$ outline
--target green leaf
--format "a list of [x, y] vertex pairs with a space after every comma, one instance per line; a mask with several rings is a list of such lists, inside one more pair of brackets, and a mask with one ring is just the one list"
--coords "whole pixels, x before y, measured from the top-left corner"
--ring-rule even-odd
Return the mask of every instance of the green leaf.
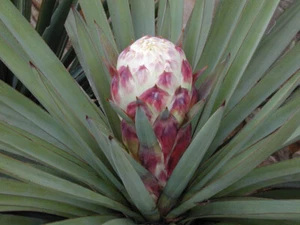
[[109, 142], [109, 138], [110, 133], [105, 130], [102, 125], [102, 124], [92, 118], [86, 117], [88, 118], [86, 118], [90, 127], [92, 134], [106, 157], [111, 164], [112, 164], [112, 160], [110, 151]]
[[27, 22], [22, 17], [11, 4], [9, 1], [4, 1], [0, 10], [0, 19], [9, 29], [30, 58], [25, 59], [19, 56], [17, 52], [3, 40], [0, 34], [0, 57], [4, 62], [18, 77], [39, 100], [51, 114], [57, 118], [77, 138], [84, 139], [93, 150], [97, 149], [97, 143], [93, 141], [87, 129], [88, 126], [85, 120], [87, 114], [95, 118], [101, 118], [101, 112], [89, 98], [85, 94], [81, 88], [74, 81], [59, 60], [55, 56], [45, 43]]
[[64, 27], [64, 25], [71, 7], [73, 0], [63, 0], [65, 1], [61, 1], [53, 13], [49, 24], [44, 31], [42, 36], [45, 41], [52, 50], [57, 53], [60, 51], [59, 46], [60, 42], [62, 39], [63, 33], [65, 32]]
[[[54, 145], [59, 148], [64, 149], [68, 152], [76, 154], [85, 161], [100, 174], [102, 178], [108, 178], [116, 187], [120, 187], [111, 173], [103, 164], [97, 156], [93, 152], [87, 144], [82, 141], [82, 137], [78, 136], [71, 136], [65, 132], [63, 126], [59, 124], [56, 120], [51, 118], [51, 116], [36, 106], [23, 96], [14, 91], [3, 83], [0, 82], [0, 90], [1, 96], [0, 98], [1, 112], [5, 112], [1, 116], [3, 120], [11, 124], [27, 131], [32, 134], [37, 136]], [[77, 163], [83, 167], [90, 168], [84, 163]], [[54, 138], [50, 138], [52, 134]], [[81, 150], [85, 148], [85, 152]], [[5, 103], [9, 104], [7, 107]], [[21, 115], [17, 113], [23, 113]]]
[[22, 216], [12, 215], [7, 215], [4, 214], [0, 215], [0, 224], [5, 225], [38, 225], [43, 224], [47, 221], [46, 220], [35, 218]]
[[[103, 127], [99, 122], [94, 120], [94, 119], [87, 117], [87, 120], [90, 126], [91, 131], [95, 139], [106, 157], [115, 171], [116, 173], [117, 171], [115, 164], [113, 163], [113, 159], [111, 153], [111, 149], [109, 137], [110, 137], [110, 134], [105, 132], [105, 128], [104, 130]], [[121, 182], [117, 179], [113, 177], [110, 177], [110, 179], [113, 179], [113, 182], [120, 192], [127, 198], [128, 198], [128, 194], [125, 189]]]
[[184, 1], [182, 0], [173, 1], [167, 0], [161, 0], [163, 1], [159, 1], [158, 12], [157, 32], [157, 36], [161, 36], [175, 43], [178, 41], [180, 36], [182, 32], [183, 24], [183, 11]]
[[[250, 168], [251, 169], [263, 162], [267, 157], [275, 152], [281, 148], [280, 144], [277, 144], [277, 146], [273, 143], [270, 144], [269, 141], [273, 139], [272, 138], [276, 136], [275, 133], [274, 133], [267, 138], [259, 142], [247, 149], [242, 152], [228, 162], [210, 182], [219, 178], [223, 176], [230, 171], [233, 171], [237, 164], [242, 163], [245, 165], [244, 169], [246, 169], [247, 165], [248, 164], [250, 160], [252, 160]], [[295, 181], [293, 180], [294, 178], [297, 182], [298, 176], [297, 174], [291, 178], [287, 177], [283, 178], [288, 181], [288, 179], [292, 179], [289, 181]], [[298, 112], [294, 113], [295, 114], [299, 113], [300, 109], [300, 108], [298, 108]], [[283, 174], [285, 170], [281, 167]], [[277, 171], [279, 175], [281, 173]], [[278, 140], [275, 141], [280, 143]], [[299, 125], [300, 124], [296, 122], [296, 124], [298, 124]], [[279, 164], [279, 168], [280, 166], [282, 164]], [[267, 180], [265, 184], [267, 185]], [[252, 158], [255, 157], [254, 159]]]
[[111, 44], [113, 45], [114, 49], [117, 49], [114, 39], [113, 33], [112, 32], [108, 21], [101, 1], [95, 0], [88, 0], [90, 1], [83, 0], [79, 0], [81, 8], [82, 8], [84, 15], [85, 20], [88, 27], [93, 36], [94, 41], [98, 40], [98, 33], [96, 29], [95, 28], [95, 24], [97, 24], [101, 29], [108, 40], [110, 40]]
[[[88, 121], [91, 127], [92, 132], [99, 145], [108, 159], [111, 163], [115, 171], [118, 173], [118, 171], [117, 167], [114, 162], [111, 151], [111, 144], [109, 139], [110, 137], [102, 131], [104, 130], [102, 128], [101, 130], [101, 125], [94, 120], [90, 118], [87, 118]], [[121, 157], [126, 157], [128, 161], [129, 161], [134, 169], [141, 179], [146, 178], [144, 179], [153, 180], [153, 182], [157, 182], [156, 178], [146, 169], [139, 163], [130, 155], [123, 149], [122, 152], [123, 152], [123, 156]], [[124, 188], [120, 189], [119, 189], [126, 198], [131, 202], [130, 196], [128, 194]], [[117, 144], [121, 145], [120, 143]], [[120, 148], [120, 146], [117, 147]]]
[[122, 51], [134, 41], [134, 33], [131, 15], [128, 0], [119, 1], [115, 0], [107, 0], [107, 2], [110, 14], [113, 29], [117, 45], [120, 52]]
[[98, 216], [95, 216], [83, 217], [72, 219], [65, 220], [57, 222], [50, 223], [44, 224], [47, 225], [81, 225], [85, 224], [92, 225], [100, 225], [105, 223], [111, 220], [116, 219], [116, 216], [113, 216], [102, 215]]
[[153, 221], [157, 221], [160, 217], [154, 201], [144, 184], [140, 177], [125, 155], [125, 150], [117, 143], [113, 139], [110, 141], [111, 153], [113, 162], [121, 179], [122, 179], [124, 185], [127, 191], [133, 202], [137, 208], [148, 220]]
[[[207, 82], [204, 82], [200, 87], [200, 93], [201, 98], [204, 98], [206, 101], [204, 108], [196, 128], [195, 133], [197, 133], [210, 117], [215, 111], [215, 109], [213, 112], [213, 106], [219, 93], [220, 89], [222, 85], [226, 74], [226, 70], [228, 67], [228, 63], [230, 59], [230, 53], [217, 67], [216, 69], [211, 76], [207, 78]], [[201, 88], [204, 86], [206, 86], [205, 89], [209, 89], [202, 91]], [[205, 97], [209, 98], [207, 99], [207, 101]], [[208, 93], [203, 93], [203, 92], [207, 92]], [[205, 95], [202, 97], [201, 95]]]
[[227, 224], [220, 223], [220, 225], [299, 225], [300, 223], [300, 221], [292, 220], [274, 220], [254, 219], [235, 219], [229, 218], [231, 219], [221, 219], [226, 221], [228, 221], [226, 220], [233, 222], [231, 223], [225, 223]]
[[[68, 47], [69, 42], [69, 38], [65, 29], [64, 29], [61, 34], [60, 39], [57, 45], [57, 50], [55, 52], [58, 58], [61, 60], [63, 56], [65, 53], [65, 52], [69, 46]], [[66, 65], [64, 64], [63, 64], [64, 66]], [[62, 60], [61, 62], [63, 63]]]
[[[84, 130], [77, 130], [81, 131], [79, 135], [75, 130], [71, 129], [74, 127], [69, 126], [68, 128], [79, 143], [79, 145], [85, 149], [90, 164], [99, 174], [103, 179], [107, 179], [113, 183], [117, 188], [119, 183], [115, 182], [115, 178], [113, 174], [111, 173], [111, 169], [110, 165], [104, 155], [102, 151], [99, 151], [98, 146], [95, 140], [94, 140], [89, 132], [85, 134]], [[53, 98], [54, 104], [59, 105], [60, 108], [63, 109], [66, 107], [59, 97], [43, 79], [44, 77], [41, 76], [42, 82], [46, 85], [46, 89], [47, 89], [51, 92], [48, 94], [54, 94]], [[96, 145], [92, 150], [88, 144], [93, 144], [95, 143]], [[89, 140], [90, 138], [90, 142], [87, 142], [83, 139], [86, 135]], [[75, 127], [77, 127], [81, 125], [72, 121]], [[67, 112], [62, 110], [61, 113], [67, 115]], [[107, 130], [106, 129], [106, 127], [103, 123], [103, 129]]]
[[109, 102], [111, 106], [118, 115], [128, 123], [132, 124], [134, 123], [132, 119], [128, 116], [124, 110], [118, 106], [111, 100], [109, 100]]
[[175, 1], [167, 0], [169, 2], [170, 6], [170, 19], [168, 22], [171, 29], [170, 36], [168, 39], [174, 43], [176, 43], [178, 40], [182, 32], [183, 26], [183, 16], [184, 4], [184, 0], [179, 0]]
[[123, 153], [125, 154], [125, 155], [132, 165], [137, 173], [138, 173], [141, 178], [141, 179], [145, 179], [150, 181], [154, 183], [154, 182], [158, 182], [156, 178], [154, 177], [152, 173], [151, 173], [139, 163], [134, 159], [131, 155]]
[[215, 103], [214, 105], [214, 109], [218, 108], [219, 106], [224, 100], [229, 101], [236, 87], [252, 57], [273, 15], [279, 2], [278, 0], [272, 1], [264, 0], [266, 1], [248, 1], [243, 11], [243, 13], [238, 24], [235, 29], [229, 42], [224, 54], [230, 53], [232, 57], [231, 65], [228, 69], [226, 76]]
[[217, 195], [217, 197], [224, 196], [240, 196], [245, 194], [250, 193], [262, 188], [271, 186], [277, 184], [294, 181], [300, 181], [300, 158], [296, 158], [288, 160], [265, 166], [255, 169], [248, 174], [240, 180], [232, 185], [225, 189]]
[[[3, 142], [0, 142], [0, 152], [5, 154], [10, 155], [8, 154], [13, 155], [17, 158], [17, 157], [29, 160], [30, 157], [31, 156], [29, 156], [24, 153], [19, 151], [19, 150], [12, 146]], [[37, 162], [33, 159], [30, 159], [31, 160], [35, 162]]]
[[298, 199], [300, 200], [300, 195], [299, 188], [291, 187], [293, 188], [284, 188], [272, 190], [273, 189], [266, 191], [260, 192], [253, 194], [253, 196], [258, 197], [276, 199], [289, 199], [293, 200]]
[[[3, 62], [0, 62], [0, 80], [4, 81], [5, 82], [15, 89], [17, 90], [26, 96], [30, 96], [31, 94], [29, 91], [23, 84], [6, 66]], [[24, 56], [27, 57], [26, 53], [22, 50], [20, 44], [18, 43], [10, 32], [4, 24], [0, 20], [0, 25], [1, 35], [5, 40], [11, 44], [12, 47], [13, 45], [15, 49], [19, 50], [19, 54]]]
[[[44, 212], [47, 212], [48, 209], [53, 214], [61, 216], [65, 216], [69, 218], [80, 216], [86, 216], [92, 214], [92, 212], [73, 206], [63, 203], [59, 203], [49, 200], [40, 199], [27, 197], [18, 196], [6, 195], [0, 194], [0, 205], [3, 206], [10, 206], [13, 208], [14, 206], [27, 208], [34, 208], [39, 209]], [[28, 210], [23, 210], [26, 211], [30, 211]]]
[[[0, 75], [0, 80], [2, 80], [8, 84], [12, 87], [20, 92], [26, 96], [27, 96], [31, 95], [27, 88], [23, 85], [21, 81], [7, 68], [3, 62], [0, 62], [0, 70], [1, 68]], [[1, 34], [6, 41], [12, 44], [10, 45], [13, 46], [17, 49], [19, 50], [19, 54], [21, 54], [25, 56], [26, 58], [26, 54], [25, 52], [21, 50], [21, 47], [19, 43], [18, 43], [10, 32], [2, 22], [1, 20], [0, 22], [0, 26]]]
[[185, 29], [184, 35], [183, 48], [187, 58], [193, 69], [196, 67], [200, 58], [205, 45], [212, 22], [213, 18], [213, 14], [215, 3], [215, 1], [209, 0], [196, 0], [193, 10]]
[[227, 111], [233, 108], [251, 89], [264, 75], [271, 66], [280, 56], [292, 39], [300, 29], [300, 2], [295, 1], [293, 5], [284, 11], [281, 16], [277, 19], [275, 24], [269, 32], [264, 36], [259, 45], [250, 63], [240, 81], [229, 102], [227, 107]]
[[[86, 159], [78, 145], [68, 133], [64, 130], [62, 126], [59, 122], [40, 107], [35, 104], [27, 98], [4, 83], [0, 80], [0, 116], [1, 120], [9, 124], [24, 130], [30, 133], [67, 152], [82, 159]], [[82, 166], [87, 165], [84, 163], [79, 164]]]
[[[227, 187], [243, 177], [253, 169], [257, 166], [270, 155], [279, 149], [279, 147], [291, 134], [299, 125], [300, 107], [299, 110], [276, 132], [265, 140], [258, 144], [254, 148], [244, 152], [241, 155], [241, 157], [234, 158], [228, 163], [223, 168], [219, 174], [218, 174], [206, 184], [204, 188], [200, 190], [188, 199], [184, 199], [182, 204], [173, 210], [169, 215], [169, 217], [173, 217], [182, 213], [194, 207], [196, 202], [201, 202], [205, 200], [210, 198]], [[219, 163], [219, 164], [223, 164], [223, 161]]]
[[283, 189], [288, 188], [299, 188], [300, 186], [300, 182], [298, 181], [294, 181], [296, 182], [286, 182], [281, 184], [273, 185], [272, 188], [285, 188]]
[[235, 137], [208, 161], [208, 162], [198, 169], [199, 172], [197, 177], [194, 181], [193, 185], [191, 185], [191, 190], [200, 190], [228, 161], [235, 155], [242, 150], [245, 145], [250, 138], [254, 135], [255, 131], [259, 129], [274, 110], [276, 110], [286, 99], [298, 84], [300, 79], [300, 72], [294, 75], [268, 102], [260, 111]]
[[56, 0], [49, 0], [47, 1], [42, 1], [41, 6], [39, 11], [38, 20], [36, 24], [36, 29], [39, 34], [42, 35], [47, 27], [49, 26], [53, 12], [55, 8], [55, 6]]
[[29, 159], [34, 159], [44, 165], [48, 165], [53, 168], [88, 185], [99, 191], [101, 193], [115, 200], [122, 199], [118, 192], [112, 186], [107, 184], [103, 179], [99, 179], [94, 172], [88, 171], [81, 167], [79, 160], [64, 152], [52, 145], [20, 129], [16, 128], [12, 126], [9, 126], [4, 123], [0, 122], [0, 142], [2, 142], [12, 146], [19, 151], [24, 153], [30, 157]]
[[266, 200], [262, 199], [246, 200], [235, 200], [233, 199], [229, 201], [222, 201], [212, 202], [207, 204], [203, 206], [198, 206], [193, 210], [189, 216], [189, 220], [199, 218], [234, 218], [255, 219], [259, 219], [286, 220], [300, 220], [300, 200]]
[[[282, 125], [295, 111], [300, 104], [300, 89], [296, 89], [292, 94], [284, 105], [278, 109], [268, 118], [267, 119], [262, 126], [253, 136], [247, 143], [245, 146], [250, 146], [255, 143], [259, 140], [265, 137], [270, 134]], [[299, 130], [299, 127], [284, 144], [285, 145], [281, 147], [287, 146], [290, 139], [294, 139], [293, 135], [296, 134], [297, 130]], [[298, 138], [294, 138], [296, 139], [290, 142], [294, 142], [300, 139]]]
[[203, 99], [199, 101], [196, 105], [192, 107], [189, 113], [190, 116], [191, 114], [191, 117], [189, 116], [190, 121], [188, 122], [191, 122], [193, 131], [192, 133], [194, 134], [195, 130], [197, 127], [198, 122], [203, 111], [205, 103], [205, 102]]
[[107, 222], [102, 225], [138, 225], [131, 220], [125, 218], [121, 218], [119, 219], [115, 219]]
[[29, 57], [28, 56], [22, 48], [20, 44], [14, 37], [13, 35], [1, 20], [0, 21], [1, 36], [5, 41], [5, 42], [9, 43], [10, 46], [17, 52], [25, 58]]
[[200, 69], [207, 65], [208, 65], [208, 69], [199, 79], [198, 85], [205, 79], [207, 75], [214, 71], [216, 66], [218, 65], [219, 61], [223, 59], [225, 50], [227, 46], [240, 19], [244, 8], [247, 2], [246, 0], [232, 0], [230, 1], [220, 1], [217, 9], [215, 15], [208, 38], [197, 66], [196, 65], [196, 70]]
[[287, 145], [291, 144], [300, 140], [300, 127], [298, 127], [295, 131], [290, 137], [284, 144], [283, 146], [287, 146]]
[[114, 210], [119, 211], [129, 216], [134, 218], [139, 221], [141, 219], [140, 215], [139, 215], [120, 203], [112, 200], [98, 193], [97, 193], [73, 183], [49, 174], [30, 166], [26, 164], [6, 156], [0, 153], [0, 169], [5, 172], [5, 173], [22, 180], [27, 181], [31, 183], [36, 184], [48, 189], [57, 191], [65, 194], [82, 200], [88, 202], [97, 204]]
[[[72, 217], [76, 217], [73, 215], [69, 215], [71, 214], [61, 212], [53, 211], [49, 209], [46, 209], [34, 207], [23, 205], [25, 206], [19, 206], [15, 205], [11, 204], [13, 205], [0, 205], [0, 211], [1, 213], [12, 212], [10, 213], [17, 212], [21, 212], [21, 211], [25, 213], [26, 212], [33, 212], [44, 213], [56, 215], [56, 214], [62, 217], [67, 217], [65, 218]], [[10, 225], [12, 224], [7, 224]]]
[[91, 86], [94, 94], [95, 94], [102, 109], [107, 116], [105, 119], [109, 122], [111, 129], [114, 134], [119, 140], [121, 139], [119, 118], [117, 116], [110, 106], [109, 102], [107, 100], [110, 96], [110, 81], [109, 76], [105, 70], [104, 63], [101, 63], [103, 60], [100, 53], [95, 50], [97, 50], [96, 46], [93, 42], [91, 35], [87, 27], [77, 11], [73, 10], [69, 15], [66, 27], [69, 35], [71, 38], [75, 51], [77, 52], [78, 58], [83, 68]]
[[1, 186], [0, 193], [5, 195], [12, 196], [10, 195], [17, 196], [28, 197], [33, 198], [49, 200], [57, 202], [57, 204], [62, 203], [70, 205], [90, 211], [96, 213], [102, 214], [106, 214], [111, 213], [111, 210], [105, 208], [93, 203], [88, 203], [66, 195], [62, 193], [30, 183], [26, 183], [10, 179], [0, 178]]
[[300, 44], [298, 44], [290, 51], [279, 61], [273, 66], [259, 83], [253, 87], [243, 99], [230, 111], [225, 115], [222, 121], [220, 129], [214, 141], [214, 146], [210, 147], [213, 149], [223, 141], [226, 136], [230, 134], [234, 129], [236, 127], [256, 108], [275, 91], [288, 80], [291, 76], [295, 74], [299, 68], [300, 54], [299, 55], [300, 48]]
[[155, 36], [155, 21], [154, 14], [155, 14], [154, 10], [154, 6], [155, 4], [153, 0], [142, 0], [144, 1], [136, 0], [130, 0], [131, 13], [134, 30], [135, 35], [136, 39], [140, 38], [143, 36], [147, 35], [151, 36]]
[[136, 109], [135, 121], [135, 125], [136, 131], [139, 141], [141, 145], [147, 148], [151, 148], [156, 145], [158, 144], [157, 139], [150, 123], [147, 116], [146, 115], [140, 105]]
[[158, 3], [158, 7], [157, 26], [157, 32], [156, 30], [157, 36], [161, 36], [167, 39], [169, 39], [171, 34], [171, 28], [169, 24], [170, 19], [171, 21], [170, 3], [168, 0], [160, 0]]
[[[90, 38], [92, 39], [95, 46], [98, 50], [98, 52], [101, 56], [101, 61], [104, 66], [103, 61], [110, 66], [115, 66], [116, 64], [117, 58], [119, 54], [117, 48], [114, 37], [105, 12], [101, 1], [94, 0], [88, 1], [80, 0], [80, 5], [82, 8], [84, 14], [83, 17], [90, 34]], [[108, 79], [110, 80], [110, 75], [108, 71], [105, 66], [104, 70], [106, 74]]]
[[30, 21], [31, 17], [31, 10], [32, 4], [32, 0], [12, 0], [13, 3], [16, 7], [27, 20], [28, 21]]
[[[99, 41], [98, 41], [95, 43], [101, 46], [101, 49], [103, 49], [102, 57], [105, 57], [104, 63], [106, 64], [106, 67], [112, 67], [116, 66], [117, 60], [119, 54], [117, 49], [114, 42], [113, 44], [112, 41], [113, 40], [109, 40], [102, 29], [98, 24], [95, 24], [95, 25], [97, 29], [97, 35], [98, 33], [97, 39], [97, 41], [99, 37], [100, 41], [100, 43], [98, 43]], [[109, 80], [111, 80], [111, 73], [110, 75], [108, 70], [107, 73], [108, 75], [109, 73]], [[100, 55], [102, 51], [100, 50], [99, 49]], [[103, 62], [103, 59], [102, 60]]]
[[159, 207], [166, 213], [176, 202], [190, 181], [201, 161], [206, 151], [214, 137], [218, 129], [224, 110], [224, 106], [223, 106], [217, 110], [197, 134], [179, 161], [171, 175], [164, 190], [160, 197], [159, 202]]

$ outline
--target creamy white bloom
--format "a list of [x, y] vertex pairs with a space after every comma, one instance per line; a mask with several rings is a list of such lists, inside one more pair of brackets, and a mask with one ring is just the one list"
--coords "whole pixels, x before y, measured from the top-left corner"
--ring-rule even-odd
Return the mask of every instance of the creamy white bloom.
[[[144, 36], [136, 41], [122, 52], [118, 58], [116, 72], [113, 76], [112, 83], [112, 99], [120, 108], [129, 113], [137, 97], [147, 104], [152, 123], [157, 118], [158, 114], [167, 107], [169, 110], [181, 108], [177, 105], [180, 104], [187, 109], [191, 100], [192, 84], [192, 72], [189, 64], [182, 49], [171, 42], [163, 38], [157, 37]], [[182, 121], [184, 114], [175, 112], [174, 115], [179, 121]]]

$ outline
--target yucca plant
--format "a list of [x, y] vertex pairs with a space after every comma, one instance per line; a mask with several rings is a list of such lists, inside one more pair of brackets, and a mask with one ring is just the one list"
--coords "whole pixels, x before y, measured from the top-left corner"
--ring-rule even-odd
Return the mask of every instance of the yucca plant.
[[[49, 47], [9, 0], [1, 0], [0, 15], [0, 59], [34, 95], [43, 107], [37, 105], [5, 83], [0, 81], [0, 170], [2, 174], [0, 184], [0, 224], [48, 224], [57, 225], [80, 224], [233, 224], [300, 224], [299, 182], [300, 178], [300, 158], [295, 158], [267, 166], [258, 167], [267, 157], [286, 146], [300, 140], [300, 94], [298, 86], [300, 82], [300, 45], [293, 40], [300, 27], [300, 1], [296, 2], [279, 17], [274, 25], [267, 28], [278, 4], [279, 0], [224, 0], [217, 3], [211, 0], [197, 0], [186, 27], [182, 30], [183, 1], [179, 0], [106, 0], [109, 11], [105, 13], [101, 0], [84, 0], [74, 1], [65, 25], [69, 38], [96, 98], [97, 105], [72, 78], [67, 70]], [[257, 111], [251, 119], [246, 121], [253, 111]], [[49, 219], [48, 214], [57, 216]]]

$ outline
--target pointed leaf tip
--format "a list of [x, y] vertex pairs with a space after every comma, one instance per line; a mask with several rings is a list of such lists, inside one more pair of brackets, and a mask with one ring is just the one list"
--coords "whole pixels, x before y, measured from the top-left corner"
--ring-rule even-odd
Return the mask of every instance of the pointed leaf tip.
[[176, 42], [176, 46], [182, 49], [183, 42], [183, 38], [185, 30], [185, 28], [183, 28], [182, 27], [181, 32]]
[[231, 54], [230, 51], [222, 63], [227, 64], [231, 57]]
[[166, 107], [164, 111], [163, 109], [163, 112], [161, 114], [161, 119], [167, 119], [169, 117], [170, 113], [170, 110], [169, 112], [168, 107]]
[[136, 106], [139, 107], [143, 106], [144, 103], [137, 95], [136, 100]]
[[221, 106], [222, 107], [224, 107], [226, 103], [226, 100], [224, 100]]
[[34, 65], [32, 61], [29, 61], [30, 66], [34, 68], [36, 68], [36, 66]]
[[193, 83], [195, 83], [197, 81], [201, 74], [203, 74], [203, 73], [208, 67], [208, 65], [205, 66], [201, 69], [195, 73], [193, 75]]
[[103, 61], [105, 65], [108, 70], [111, 77], [112, 79], [116, 74], [117, 76], [118, 72], [116, 68], [104, 58], [102, 58], [102, 62]]

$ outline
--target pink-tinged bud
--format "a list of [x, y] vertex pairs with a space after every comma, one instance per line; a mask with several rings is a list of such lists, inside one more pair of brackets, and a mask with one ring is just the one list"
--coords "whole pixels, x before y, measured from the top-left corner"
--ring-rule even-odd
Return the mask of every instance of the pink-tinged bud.
[[153, 126], [154, 131], [161, 148], [164, 156], [164, 163], [166, 163], [166, 161], [173, 148], [177, 134], [178, 128], [178, 124], [175, 118], [171, 113], [166, 110], [166, 112], [163, 112], [161, 116], [156, 120]]
[[111, 93], [112, 99], [116, 104], [120, 104], [121, 100], [121, 98], [119, 94], [119, 75], [116, 73], [113, 77], [111, 83]]
[[189, 109], [189, 107], [191, 100], [191, 94], [185, 89], [180, 87], [175, 91], [171, 104], [170, 112], [171, 110], [171, 112], [180, 124], [184, 120], [185, 116]]
[[187, 60], [183, 60], [182, 62], [181, 71], [183, 78], [183, 84], [181, 86], [188, 89], [190, 88], [190, 84], [193, 82], [193, 78], [192, 71], [191, 67]]
[[193, 86], [192, 93], [192, 97], [190, 103], [189, 109], [190, 109], [199, 101], [198, 90], [194, 87]]
[[165, 185], [168, 177], [167, 175], [167, 171], [165, 167], [164, 161], [163, 154], [161, 154], [161, 150], [158, 146], [154, 146], [150, 148], [148, 148], [144, 146], [140, 146], [139, 151], [139, 158], [141, 162], [142, 165], [158, 179], [163, 186]]
[[[188, 106], [192, 96], [193, 76], [191, 67], [186, 59], [185, 55], [181, 48], [175, 45], [171, 42], [163, 38], [157, 37], [144, 36], [136, 41], [122, 52], [118, 58], [116, 70], [117, 75], [113, 75], [111, 87], [112, 89], [112, 99], [116, 105], [129, 114], [128, 109], [130, 104], [133, 105], [137, 98], [141, 99], [148, 107], [151, 112], [151, 124], [155, 121], [158, 116], [166, 107], [172, 109], [174, 102], [174, 96], [176, 96], [179, 88], [184, 89], [188, 96], [184, 96], [184, 101], [189, 101], [183, 104]], [[184, 117], [182, 109], [179, 114], [176, 112], [175, 118], [179, 118], [179, 123], [181, 123]], [[176, 111], [181, 103], [175, 103]]]
[[167, 89], [172, 88], [175, 86], [176, 82], [176, 78], [173, 73], [164, 71], [159, 77], [158, 84], [161, 88]]
[[148, 69], [143, 65], [141, 65], [137, 71], [136, 73], [137, 81], [138, 85], [142, 85], [146, 83], [148, 81], [149, 77], [149, 73], [150, 73]]
[[187, 115], [190, 109], [198, 100], [198, 93], [194, 86], [194, 83], [198, 75], [192, 75], [192, 69], [181, 47], [175, 45], [171, 42], [163, 38], [157, 37], [144, 36], [136, 41], [128, 47], [119, 55], [116, 68], [109, 69], [112, 76], [111, 87], [111, 98], [115, 105], [123, 110], [132, 120], [135, 124], [135, 118], [136, 110], [138, 106], [143, 110], [153, 128], [154, 133], [157, 139], [155, 146], [147, 147], [140, 144], [138, 139], [139, 135], [136, 134], [135, 125], [122, 121], [122, 132], [124, 144], [135, 159], [151, 173], [157, 180], [158, 184], [153, 185], [147, 178], [143, 180], [145, 185], [151, 194], [157, 199], [162, 187], [165, 185], [169, 177], [179, 160], [191, 141], [191, 125], [185, 125], [181, 127], [183, 123], [187, 121]]
[[137, 135], [135, 129], [133, 125], [129, 124], [124, 120], [121, 123], [121, 129], [123, 141], [124, 144], [128, 149], [135, 160], [139, 161], [138, 151], [139, 149], [139, 143]]
[[153, 121], [159, 113], [163, 111], [169, 98], [169, 93], [161, 89], [156, 85], [154, 87], [147, 90], [140, 96], [140, 99], [149, 107], [151, 111], [154, 116], [150, 117], [152, 118], [151, 121], [153, 124]]
[[149, 108], [144, 102], [139, 99], [135, 100], [137, 101], [132, 102], [129, 104], [128, 105], [126, 110], [127, 114], [130, 118], [134, 120], [136, 112], [136, 110], [138, 106], [141, 107], [141, 108], [150, 121], [151, 121], [152, 117], [153, 117], [152, 114], [151, 110]]
[[146, 176], [141, 177], [142, 180], [147, 189], [151, 195], [155, 202], [157, 202], [158, 199], [162, 190], [162, 186], [156, 178], [151, 174], [147, 174]]
[[168, 176], [170, 176], [181, 157], [189, 145], [191, 141], [191, 137], [192, 129], [191, 125], [189, 125], [179, 130], [177, 135], [175, 143], [174, 148], [169, 158], [168, 163], [167, 172], [168, 170]]

